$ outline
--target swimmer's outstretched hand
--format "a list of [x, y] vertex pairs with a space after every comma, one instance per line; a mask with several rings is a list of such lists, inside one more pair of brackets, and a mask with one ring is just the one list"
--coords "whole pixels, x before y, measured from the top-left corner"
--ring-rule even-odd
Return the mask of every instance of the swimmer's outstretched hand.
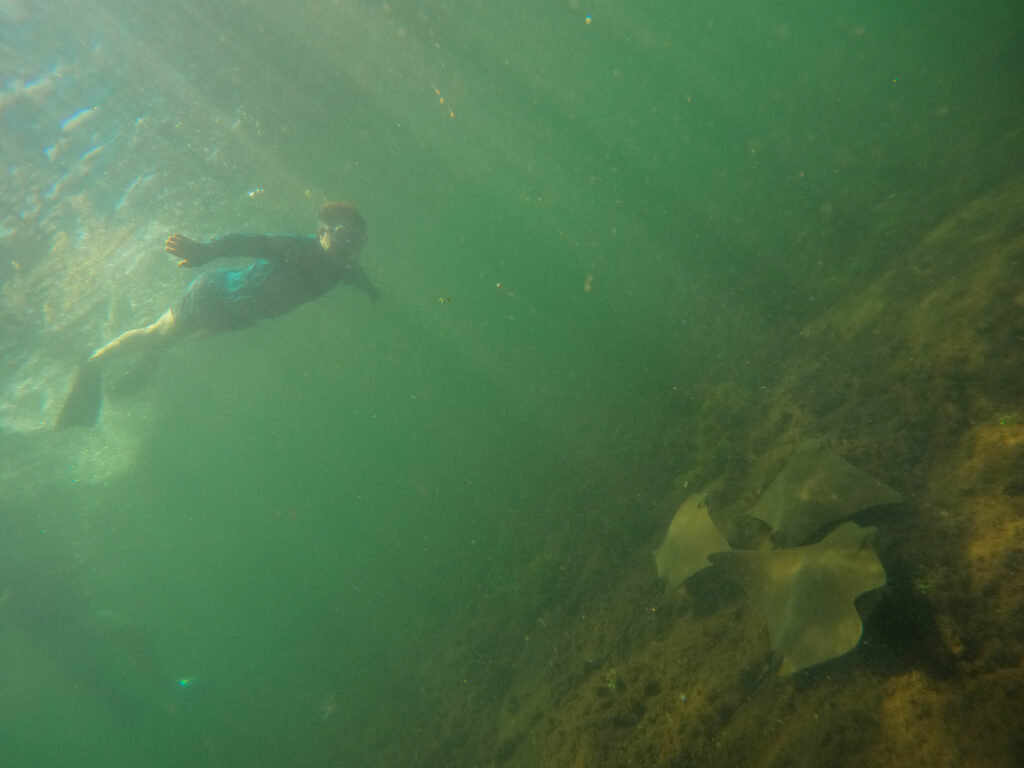
[[198, 267], [210, 260], [205, 253], [205, 244], [190, 239], [180, 234], [175, 233], [168, 237], [165, 244], [165, 250], [170, 254], [178, 258], [177, 267]]

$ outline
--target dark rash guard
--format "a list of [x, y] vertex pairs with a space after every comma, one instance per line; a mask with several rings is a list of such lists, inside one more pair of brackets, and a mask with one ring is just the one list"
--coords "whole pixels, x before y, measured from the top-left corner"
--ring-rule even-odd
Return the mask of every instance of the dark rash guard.
[[251, 258], [253, 263], [245, 267], [208, 270], [195, 279], [172, 309], [175, 320], [185, 330], [234, 330], [250, 326], [260, 319], [276, 317], [325, 294], [340, 282], [358, 287], [375, 301], [378, 291], [353, 261], [345, 261], [326, 253], [315, 236], [281, 236], [236, 234], [213, 240], [202, 246], [203, 263], [222, 258]]

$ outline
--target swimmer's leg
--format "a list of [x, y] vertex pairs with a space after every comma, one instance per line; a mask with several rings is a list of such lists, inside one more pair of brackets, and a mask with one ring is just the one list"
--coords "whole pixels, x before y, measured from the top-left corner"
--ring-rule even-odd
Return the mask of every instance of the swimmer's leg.
[[144, 327], [127, 331], [106, 345], [93, 352], [86, 362], [87, 365], [98, 367], [126, 354], [159, 348], [177, 341], [183, 334], [179, 325], [176, 321], [172, 310], [167, 310], [156, 322]]
[[102, 404], [102, 371], [105, 364], [126, 354], [156, 350], [172, 343], [186, 334], [176, 322], [173, 312], [169, 309], [155, 322], [145, 327], [127, 331], [108, 344], [98, 349], [80, 365], [69, 393], [55, 423], [56, 429], [60, 430], [76, 426], [93, 426], [97, 421]]

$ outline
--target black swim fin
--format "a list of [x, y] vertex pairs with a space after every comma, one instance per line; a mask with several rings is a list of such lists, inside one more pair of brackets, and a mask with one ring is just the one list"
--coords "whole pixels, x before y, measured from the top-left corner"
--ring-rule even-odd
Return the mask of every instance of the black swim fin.
[[86, 363], [80, 365], [67, 397], [56, 420], [55, 427], [58, 430], [81, 426], [86, 427], [94, 426], [98, 419], [102, 403], [102, 365]]

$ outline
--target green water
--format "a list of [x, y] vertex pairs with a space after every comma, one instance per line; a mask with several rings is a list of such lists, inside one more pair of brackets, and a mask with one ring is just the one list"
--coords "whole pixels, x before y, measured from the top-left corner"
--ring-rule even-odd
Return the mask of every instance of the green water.
[[[1021, 173], [1021, 103], [1020, 12], [1015, 4], [760, 3], [384, 2], [67, 3], [45, 8], [2, 2], [3, 151], [11, 174], [3, 191], [5, 400], [24, 403], [33, 358], [69, 372], [78, 353], [157, 316], [188, 282], [159, 248], [171, 230], [202, 238], [233, 231], [309, 232], [324, 198], [356, 200], [371, 230], [363, 264], [383, 294], [375, 305], [345, 287], [270, 324], [181, 345], [162, 357], [156, 378], [137, 393], [110, 393], [97, 431], [55, 437], [49, 430], [64, 379], [33, 409], [34, 428], [4, 424], [0, 560], [0, 764], [7, 766], [375, 765], [389, 742], [408, 744], [401, 764], [418, 766], [414, 734], [430, 722], [419, 672], [474, 632], [473, 616], [507, 610], [512, 633], [526, 610], [572, 593], [572, 569], [532, 587], [530, 570], [547, 547], [615, 564], [639, 555], [655, 528], [640, 513], [669, 492], [682, 459], [651, 450], [678, 391], [729, 386], [748, 393], [772, 387], [793, 334], [830, 304], [855, 292], [898, 252], [979, 192]], [[53, 191], [44, 149], [94, 130], [75, 151], [103, 144], [102, 167]], [[61, 278], [31, 281], [57, 252], [77, 254], [112, 296], [98, 302]], [[500, 699], [508, 662], [498, 648], [465, 683], [485, 703]], [[71, 296], [82, 322], [60, 333], [41, 306]], [[59, 122], [94, 104], [97, 116], [63, 131]], [[25, 92], [44, 71], [53, 75], [49, 91]], [[156, 174], [117, 206], [133, 177]]]

